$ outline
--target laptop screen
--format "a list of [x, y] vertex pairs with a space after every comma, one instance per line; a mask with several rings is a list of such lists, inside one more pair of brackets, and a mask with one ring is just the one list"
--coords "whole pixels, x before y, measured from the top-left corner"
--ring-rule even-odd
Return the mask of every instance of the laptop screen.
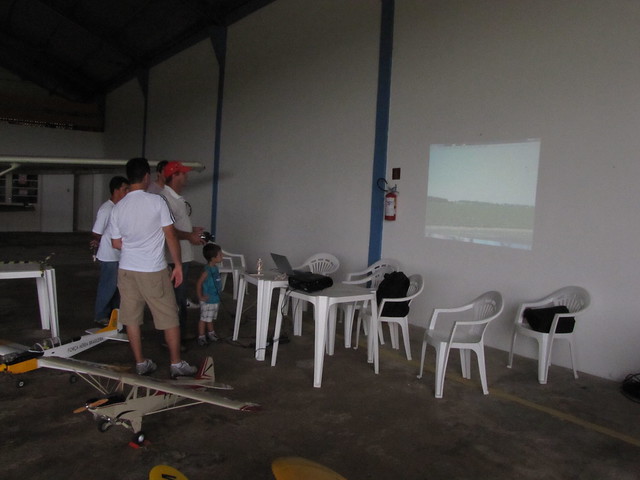
[[273, 253], [270, 254], [276, 266], [276, 269], [281, 273], [290, 274], [294, 273], [293, 272], [292, 268], [286, 256]]

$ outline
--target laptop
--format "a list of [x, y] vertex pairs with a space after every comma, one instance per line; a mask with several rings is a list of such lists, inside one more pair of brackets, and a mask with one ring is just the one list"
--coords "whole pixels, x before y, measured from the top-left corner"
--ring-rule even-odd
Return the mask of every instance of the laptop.
[[333, 280], [328, 276], [315, 273], [309, 271], [293, 270], [286, 256], [273, 253], [271, 253], [272, 258], [276, 265], [277, 270], [281, 273], [287, 274], [289, 286], [293, 289], [300, 290], [310, 293], [327, 288], [333, 285]]
[[277, 271], [281, 273], [286, 273], [284, 274], [291, 275], [301, 273], [302, 271], [292, 269], [291, 265], [286, 256], [273, 253], [270, 254], [276, 266]]

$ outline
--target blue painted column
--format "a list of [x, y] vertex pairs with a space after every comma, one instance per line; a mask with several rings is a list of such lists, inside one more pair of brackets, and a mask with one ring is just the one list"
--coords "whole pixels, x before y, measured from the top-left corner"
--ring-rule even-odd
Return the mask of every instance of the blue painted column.
[[217, 228], [217, 204], [219, 175], [221, 134], [222, 116], [224, 86], [227, 44], [227, 27], [212, 27], [210, 36], [218, 64], [219, 70], [217, 100], [217, 106], [215, 132], [214, 157], [213, 168], [212, 193], [211, 233], [215, 236]]
[[378, 178], [385, 178], [387, 163], [388, 135], [390, 100], [390, 96], [393, 38], [394, 10], [394, 0], [381, 0], [381, 21], [379, 55], [378, 87], [377, 96], [375, 136], [373, 167], [371, 190], [371, 213], [368, 264], [370, 265], [381, 258], [384, 204], [384, 193], [377, 185]]

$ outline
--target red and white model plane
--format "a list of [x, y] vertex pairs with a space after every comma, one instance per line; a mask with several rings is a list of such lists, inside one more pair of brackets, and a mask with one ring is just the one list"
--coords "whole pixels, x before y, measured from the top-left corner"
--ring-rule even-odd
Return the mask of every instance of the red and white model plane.
[[[8, 342], [0, 343], [0, 372], [20, 374], [42, 367], [71, 372], [88, 383], [99, 392], [99, 396], [90, 400], [75, 412], [89, 411], [98, 422], [99, 431], [104, 432], [114, 425], [119, 425], [129, 429], [134, 433], [134, 443], [143, 444], [146, 435], [142, 432], [142, 418], [147, 415], [204, 403], [240, 411], [255, 411], [260, 409], [259, 404], [229, 399], [207, 391], [209, 389], [233, 389], [228, 385], [215, 382], [214, 365], [211, 356], [205, 359], [194, 377], [182, 377], [172, 380], [140, 376], [115, 366], [69, 358], [107, 340], [127, 341], [127, 336], [118, 330], [117, 310], [114, 310], [109, 324], [106, 328], [89, 330], [88, 334], [65, 342], [57, 338], [49, 339], [30, 347]], [[18, 379], [18, 387], [24, 386], [24, 380]]]

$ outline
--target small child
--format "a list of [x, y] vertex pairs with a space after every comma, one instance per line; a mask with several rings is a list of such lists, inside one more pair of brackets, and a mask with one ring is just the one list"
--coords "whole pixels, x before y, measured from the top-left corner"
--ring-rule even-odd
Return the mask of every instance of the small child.
[[216, 244], [210, 243], [203, 246], [203, 254], [207, 262], [202, 273], [197, 282], [197, 292], [200, 303], [200, 320], [198, 324], [198, 345], [203, 346], [218, 340], [218, 338], [214, 330], [213, 321], [217, 319], [220, 301], [220, 293], [222, 289], [222, 284], [221, 279], [217, 265], [222, 262], [222, 251], [220, 246]]

